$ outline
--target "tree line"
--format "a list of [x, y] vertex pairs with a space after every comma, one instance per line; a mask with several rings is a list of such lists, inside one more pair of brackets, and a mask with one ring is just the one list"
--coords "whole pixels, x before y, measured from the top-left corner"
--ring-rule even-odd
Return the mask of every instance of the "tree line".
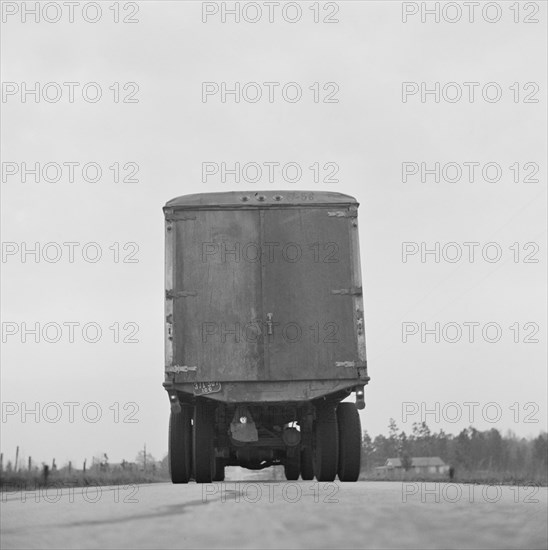
[[471, 426], [463, 430], [457, 435], [447, 434], [441, 429], [436, 433], [432, 432], [426, 422], [414, 423], [410, 434], [399, 430], [394, 419], [390, 418], [388, 429], [388, 436], [378, 434], [373, 440], [366, 430], [362, 438], [362, 466], [364, 470], [371, 470], [376, 467], [384, 465], [388, 458], [400, 458], [403, 469], [408, 470], [411, 466], [411, 458], [416, 457], [425, 457], [438, 456], [447, 464], [462, 472], [473, 472], [486, 471], [494, 473], [510, 473], [546, 479], [548, 467], [548, 435], [544, 432], [534, 439], [518, 438], [511, 430], [504, 436], [496, 429], [481, 431]]

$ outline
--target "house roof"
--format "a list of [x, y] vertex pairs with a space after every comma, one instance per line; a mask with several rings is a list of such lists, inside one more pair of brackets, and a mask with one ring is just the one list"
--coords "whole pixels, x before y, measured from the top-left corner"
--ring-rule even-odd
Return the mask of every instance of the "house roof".
[[[439, 457], [412, 457], [412, 467], [418, 467], [441, 466], [446, 466], [445, 462]], [[386, 462], [386, 466], [396, 467], [402, 467], [401, 460], [400, 458], [388, 458]]]

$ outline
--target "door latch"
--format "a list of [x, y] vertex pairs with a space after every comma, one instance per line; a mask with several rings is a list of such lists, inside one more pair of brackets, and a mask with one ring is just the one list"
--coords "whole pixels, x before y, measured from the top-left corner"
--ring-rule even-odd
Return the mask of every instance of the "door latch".
[[268, 335], [272, 335], [273, 333], [273, 321], [272, 323], [273, 314], [271, 313], [267, 313], [267, 323], [266, 321], [267, 327], [267, 333]]

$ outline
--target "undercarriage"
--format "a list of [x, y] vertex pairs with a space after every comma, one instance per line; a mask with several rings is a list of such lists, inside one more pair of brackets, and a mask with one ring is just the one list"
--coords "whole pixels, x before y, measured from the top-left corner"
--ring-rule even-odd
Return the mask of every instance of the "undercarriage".
[[304, 480], [333, 481], [338, 475], [339, 481], [357, 481], [360, 470], [361, 440], [361, 426], [357, 408], [362, 406], [363, 388], [357, 387], [357, 404], [340, 401], [349, 395], [348, 391], [313, 401], [273, 403], [224, 403], [202, 396], [196, 397], [180, 392], [170, 392], [171, 412], [169, 436], [169, 460], [171, 476], [174, 483], [186, 483], [193, 478], [200, 483], [224, 480], [224, 471], [227, 466], [237, 466], [253, 470], [261, 470], [271, 466], [282, 465], [287, 480], [296, 480], [300, 477]]

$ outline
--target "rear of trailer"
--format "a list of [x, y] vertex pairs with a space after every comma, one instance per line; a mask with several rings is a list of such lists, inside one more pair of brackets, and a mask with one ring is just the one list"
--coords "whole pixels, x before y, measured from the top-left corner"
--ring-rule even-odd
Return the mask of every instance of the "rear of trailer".
[[[171, 476], [174, 483], [184, 483], [193, 477], [200, 483], [223, 479], [227, 464], [258, 470], [281, 463], [288, 479], [306, 479], [356, 481], [360, 466], [361, 427], [357, 408], [364, 407], [364, 386], [369, 380], [367, 373], [357, 219], [358, 204], [354, 198], [339, 193], [300, 191], [270, 191], [266, 192], [234, 192], [187, 195], [169, 201], [164, 208], [166, 248], [165, 293], [165, 386], [171, 405], [169, 439]], [[355, 391], [356, 403], [340, 402]]]

